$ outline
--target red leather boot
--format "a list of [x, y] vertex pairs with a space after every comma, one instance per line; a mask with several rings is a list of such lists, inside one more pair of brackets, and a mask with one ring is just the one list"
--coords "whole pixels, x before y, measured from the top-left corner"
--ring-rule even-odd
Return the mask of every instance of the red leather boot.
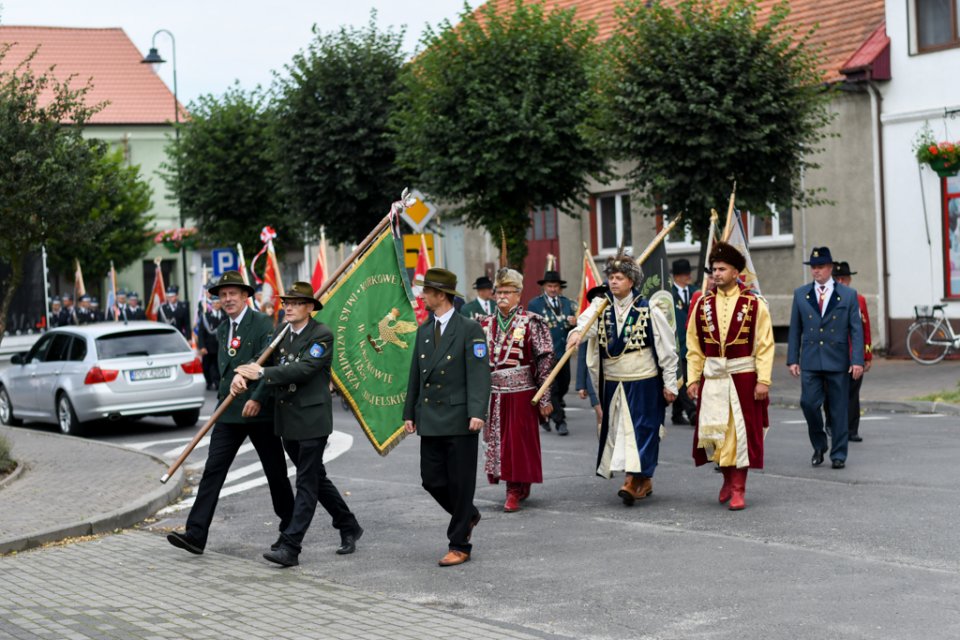
[[520, 489], [518, 497], [520, 501], [524, 501], [529, 497], [531, 490], [531, 483], [520, 483]]
[[723, 476], [723, 483], [719, 493], [718, 501], [722, 504], [728, 502], [732, 496], [732, 476], [731, 472], [736, 470], [732, 467], [721, 467], [721, 471]]
[[506, 500], [504, 506], [504, 511], [509, 513], [519, 511], [521, 508], [519, 501], [520, 501], [520, 483], [508, 482], [506, 492]]
[[732, 469], [732, 494], [729, 506], [729, 510], [741, 510], [745, 508], [745, 487], [748, 470], [747, 468]]

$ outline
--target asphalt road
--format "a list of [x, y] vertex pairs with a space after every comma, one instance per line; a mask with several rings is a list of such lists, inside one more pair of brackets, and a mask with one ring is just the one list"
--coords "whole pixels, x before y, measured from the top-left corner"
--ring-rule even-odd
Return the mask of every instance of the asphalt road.
[[[765, 470], [749, 473], [746, 511], [733, 513], [715, 503], [721, 478], [710, 467], [694, 468], [690, 459], [691, 427], [670, 427], [664, 439], [652, 497], [628, 509], [615, 497], [620, 479], [607, 481], [592, 475], [596, 443], [591, 411], [574, 399], [570, 437], [542, 434], [545, 484], [536, 487], [521, 513], [506, 514], [501, 511], [504, 488], [478, 482], [477, 502], [484, 516], [474, 535], [474, 559], [462, 567], [442, 569], [435, 564], [445, 550], [446, 517], [419, 485], [417, 437], [413, 436], [383, 459], [369, 446], [351, 418], [337, 409], [334, 426], [353, 446], [328, 463], [328, 471], [367, 531], [353, 556], [335, 556], [338, 537], [321, 509], [307, 538], [299, 570], [348, 585], [482, 618], [490, 618], [573, 638], [960, 638], [960, 499], [955, 491], [958, 424], [955, 417], [869, 414], [861, 429], [866, 441], [852, 444], [847, 469], [812, 468], [805, 427], [798, 410], [773, 409]], [[257, 561], [277, 534], [266, 486], [259, 485], [222, 497], [207, 548]], [[132, 423], [113, 423], [94, 431], [93, 437], [129, 446], [188, 438], [194, 431], [174, 428], [170, 420], [147, 419]], [[187, 511], [170, 512], [148, 526], [159, 532], [184, 524]], [[241, 455], [233, 469], [257, 463], [253, 452]], [[253, 473], [236, 482], [251, 481], [263, 474]]]

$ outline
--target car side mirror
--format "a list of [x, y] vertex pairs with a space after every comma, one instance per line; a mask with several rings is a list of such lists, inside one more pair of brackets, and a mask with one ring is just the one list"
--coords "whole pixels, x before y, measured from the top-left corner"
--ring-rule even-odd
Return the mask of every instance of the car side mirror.
[[21, 365], [25, 363], [26, 352], [19, 352], [21, 353], [16, 353], [11, 356], [11, 364], [19, 364]]

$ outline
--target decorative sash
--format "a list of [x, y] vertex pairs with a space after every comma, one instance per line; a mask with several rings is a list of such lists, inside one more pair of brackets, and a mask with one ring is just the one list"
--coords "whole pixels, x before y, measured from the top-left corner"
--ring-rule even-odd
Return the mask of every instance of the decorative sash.
[[736, 374], [756, 371], [755, 358], [747, 357], [729, 359], [721, 357], [708, 357], [705, 361], [703, 373], [704, 382], [701, 391], [701, 405], [699, 415], [698, 446], [704, 449], [708, 458], [713, 458], [714, 451], [721, 449], [724, 443], [729, 419], [732, 413], [736, 436], [736, 467], [741, 468], [749, 466], [749, 459], [747, 445], [746, 426], [736, 388], [732, 376]]

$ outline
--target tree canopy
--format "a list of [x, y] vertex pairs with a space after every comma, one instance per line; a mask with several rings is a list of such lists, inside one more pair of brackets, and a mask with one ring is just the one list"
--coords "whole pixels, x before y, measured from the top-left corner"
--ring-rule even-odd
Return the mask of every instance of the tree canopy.
[[395, 152], [388, 135], [388, 121], [395, 107], [391, 99], [399, 89], [398, 78], [403, 62], [402, 45], [403, 31], [379, 31], [374, 14], [364, 29], [342, 28], [334, 33], [323, 33], [314, 25], [314, 39], [305, 51], [298, 53], [286, 68], [288, 76], [279, 79], [273, 140], [280, 185], [286, 202], [294, 216], [306, 224], [306, 237], [319, 238], [321, 225], [325, 227], [327, 237], [334, 242], [352, 243], [361, 240], [389, 210], [391, 202], [398, 199], [404, 185], [395, 164]]
[[777, 3], [761, 23], [757, 3], [751, 0], [731, 0], [722, 4], [706, 0], [684, 0], [669, 7], [658, 1], [629, 0], [616, 12], [621, 25], [608, 44], [602, 84], [605, 103], [602, 139], [614, 157], [633, 163], [627, 176], [631, 186], [646, 197], [647, 204], [668, 204], [672, 211], [685, 213], [684, 223], [698, 237], [706, 237], [710, 207], [722, 208], [736, 180], [737, 204], [760, 215], [769, 215], [768, 204], [783, 208], [804, 200], [815, 201], [816, 193], [802, 189], [801, 172], [817, 166], [811, 158], [825, 135], [824, 126], [833, 119], [827, 105], [832, 95], [824, 88], [817, 49], [810, 44], [810, 33], [797, 33], [787, 22], [789, 2]]
[[510, 264], [522, 266], [527, 251], [526, 238], [532, 208], [551, 204], [568, 213], [586, 199], [586, 177], [603, 173], [606, 163], [605, 155], [588, 137], [588, 124], [598, 102], [591, 75], [595, 60], [595, 25], [575, 20], [574, 10], [546, 10], [544, 4], [515, 1], [503, 12], [492, 1], [474, 13], [466, 10], [457, 26], [445, 21], [437, 31], [428, 28], [421, 41], [423, 50], [405, 70], [402, 79], [404, 91], [396, 98], [398, 109], [393, 121], [398, 160], [416, 186], [434, 198], [449, 203], [469, 225], [485, 227], [498, 239], [503, 228], [507, 239]]

